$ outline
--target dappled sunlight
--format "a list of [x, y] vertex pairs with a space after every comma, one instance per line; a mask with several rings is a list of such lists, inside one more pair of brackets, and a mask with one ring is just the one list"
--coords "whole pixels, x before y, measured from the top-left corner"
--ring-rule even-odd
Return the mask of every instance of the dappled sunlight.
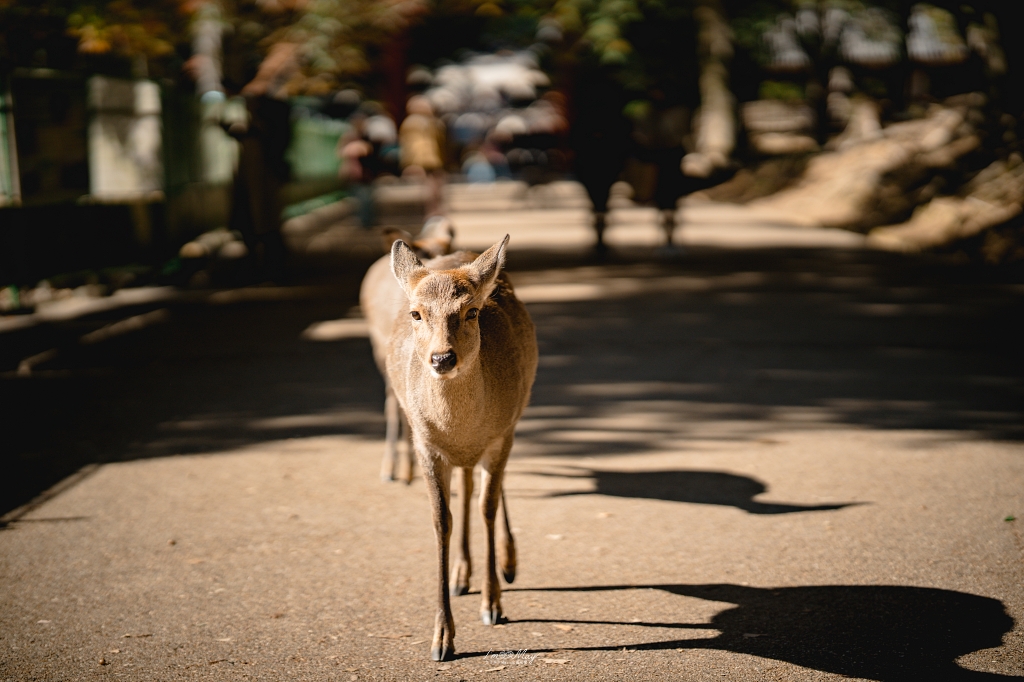
[[347, 319], [327, 320], [313, 323], [302, 332], [302, 339], [317, 341], [334, 341], [352, 338], [368, 338], [370, 332], [364, 319]]
[[[513, 457], [640, 455], [669, 449], [692, 453], [714, 442], [754, 442], [782, 429], [815, 432], [837, 428], [933, 430], [971, 438], [1023, 438], [1021, 364], [1014, 353], [1012, 320], [1020, 318], [1018, 286], [951, 269], [946, 263], [847, 248], [691, 249], [684, 258], [661, 260], [628, 252], [602, 261], [530, 250], [528, 242], [510, 253], [511, 278], [534, 318], [542, 357], [532, 400], [519, 425]], [[383, 381], [374, 363], [355, 295], [359, 272], [342, 272], [347, 285], [255, 286], [151, 303], [162, 321], [88, 344], [77, 339], [118, 324], [116, 312], [70, 329], [70, 339], [40, 359], [10, 415], [42, 409], [75, 415], [76, 430], [11, 441], [14, 449], [61, 452], [68, 462], [146, 457], [232, 449], [267, 440], [338, 434], [383, 439]], [[133, 307], [127, 317], [151, 314]], [[17, 357], [5, 381], [14, 381]]]
[[933, 281], [907, 286], [898, 281], [911, 275], [890, 270], [884, 257], [866, 253], [852, 259], [844, 252], [819, 252], [814, 260], [806, 253], [780, 251], [772, 268], [719, 270], [719, 254], [707, 254], [683, 264], [620, 263], [514, 274], [519, 290], [527, 291], [541, 346], [541, 367], [532, 403], [518, 429], [519, 447], [525, 454], [617, 454], [675, 448], [703, 439], [753, 439], [776, 428], [823, 429], [855, 425], [868, 428], [928, 428], [1017, 439], [1023, 435], [1020, 417], [1021, 382], [1018, 371], [990, 351], [1010, 343], [1007, 290], [994, 285], [963, 289]]

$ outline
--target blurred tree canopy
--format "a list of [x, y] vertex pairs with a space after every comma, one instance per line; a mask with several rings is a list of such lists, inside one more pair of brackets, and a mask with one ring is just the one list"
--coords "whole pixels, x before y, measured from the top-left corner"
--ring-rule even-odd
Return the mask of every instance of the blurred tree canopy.
[[[408, 65], [453, 57], [459, 48], [482, 50], [545, 45], [546, 67], [561, 81], [584, 72], [603, 74], [601, 78], [626, 92], [641, 93], [656, 90], [671, 99], [691, 100], [695, 97], [698, 65], [695, 11], [705, 5], [729, 18], [738, 52], [736, 87], [756, 88], [752, 81], [795, 58], [792, 42], [814, 63], [795, 65], [810, 71], [835, 62], [837, 45], [825, 41], [829, 12], [843, 12], [854, 19], [866, 46], [892, 43], [896, 62], [907, 60], [903, 40], [916, 0], [543, 0], [0, 0], [0, 72], [15, 67], [79, 68], [88, 71], [117, 71], [177, 78], [201, 49], [201, 26], [223, 44], [222, 75], [226, 88], [241, 88], [275, 44], [297, 45], [298, 67], [288, 87], [292, 93], [326, 93], [350, 81], [395, 80]], [[1021, 4], [987, 0], [934, 0], [929, 4], [947, 12], [961, 36], [984, 29], [1007, 34], [1018, 25]], [[1019, 41], [1002, 40], [1011, 69], [1022, 61]], [[799, 23], [810, 9], [822, 17], [817, 35], [806, 32]], [[798, 96], [782, 79], [768, 95]], [[796, 19], [795, 34], [784, 18]], [[744, 92], [739, 99], [754, 97], [757, 92]]]
[[416, 44], [405, 43], [414, 61], [450, 56], [453, 47], [481, 47], [489, 41], [493, 47], [525, 46], [539, 38], [574, 56], [622, 69], [624, 81], [639, 86], [654, 73], [671, 75], [673, 46], [680, 43], [670, 28], [688, 20], [695, 0], [373, 0], [42, 0], [0, 0], [0, 68], [25, 67], [71, 68], [75, 66], [110, 69], [115, 60], [181, 63], [190, 58], [197, 20], [219, 22], [228, 49], [265, 55], [273, 44], [285, 42], [302, 46], [302, 73], [308, 81], [297, 85], [304, 90], [318, 90], [329, 82], [364, 75], [375, 68], [373, 61], [395, 41], [402, 41], [410, 30], [427, 23], [435, 29], [447, 21], [459, 29], [444, 31], [448, 47], [419, 30]]
[[78, 0], [46, 0], [42, 2], [19, 0], [0, 0], [0, 70], [6, 72], [15, 67], [65, 69], [83, 68], [92, 71], [112, 71], [130, 69], [133, 62], [138, 65], [140, 60], [173, 60], [178, 46], [187, 39], [191, 10], [187, 2], [180, 0], [158, 0], [147, 2], [132, 2], [124, 0], [85, 2]]

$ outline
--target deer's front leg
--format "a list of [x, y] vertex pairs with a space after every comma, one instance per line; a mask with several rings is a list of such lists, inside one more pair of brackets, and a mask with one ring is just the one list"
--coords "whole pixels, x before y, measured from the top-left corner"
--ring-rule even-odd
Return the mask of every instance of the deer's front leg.
[[452, 520], [449, 497], [451, 468], [437, 453], [427, 453], [423, 456], [421, 464], [428, 494], [431, 503], [437, 547], [438, 575], [438, 604], [431, 650], [431, 658], [436, 661], [450, 660], [455, 654], [454, 642], [455, 628], [450, 606], [448, 578], [449, 548]]
[[497, 566], [495, 546], [495, 521], [502, 489], [503, 470], [511, 443], [502, 445], [500, 454], [494, 457], [485, 458], [481, 475], [480, 508], [483, 516], [486, 531], [487, 567], [481, 592], [482, 596], [481, 615], [482, 622], [487, 625], [497, 625], [502, 617], [501, 600], [501, 591], [497, 576]]
[[473, 468], [463, 467], [461, 471], [459, 492], [460, 498], [460, 524], [457, 535], [457, 542], [451, 577], [451, 596], [459, 596], [468, 593], [472, 567], [470, 552], [470, 519], [471, 499], [473, 491]]

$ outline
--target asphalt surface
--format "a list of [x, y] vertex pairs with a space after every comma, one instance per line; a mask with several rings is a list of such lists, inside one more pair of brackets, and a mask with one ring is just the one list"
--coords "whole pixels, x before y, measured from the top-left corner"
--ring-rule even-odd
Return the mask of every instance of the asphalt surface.
[[509, 270], [537, 325], [542, 359], [532, 404], [521, 423], [505, 485], [519, 552], [519, 577], [502, 595], [508, 622], [492, 629], [478, 622], [482, 538], [475, 518], [473, 593], [454, 599], [457, 660], [442, 665], [429, 661], [435, 587], [433, 534], [422, 483], [382, 484], [377, 477], [383, 444], [383, 390], [356, 307], [358, 281], [373, 257], [368, 248], [297, 258], [293, 285], [162, 293], [85, 316], [57, 317], [0, 333], [0, 410], [4, 415], [4, 478], [0, 489], [0, 680], [176, 679], [341, 680], [957, 680], [1024, 677], [1024, 358], [1021, 353], [1024, 279], [1020, 272], [965, 264], [954, 256], [907, 257], [864, 250], [857, 235], [764, 224], [730, 207], [686, 208], [682, 254], [660, 253], [652, 213], [623, 210], [608, 235], [614, 253], [602, 261], [591, 256], [584, 212], [571, 207], [505, 211], [477, 205], [453, 213], [460, 244], [477, 248], [511, 232]]

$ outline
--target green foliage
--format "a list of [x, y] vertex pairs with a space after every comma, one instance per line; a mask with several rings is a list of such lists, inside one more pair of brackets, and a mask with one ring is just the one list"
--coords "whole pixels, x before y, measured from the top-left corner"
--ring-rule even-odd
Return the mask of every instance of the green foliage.
[[764, 80], [761, 84], [759, 90], [759, 99], [772, 99], [792, 103], [797, 102], [801, 102], [805, 100], [805, 92], [803, 87], [796, 83], [785, 81]]
[[749, 52], [756, 62], [763, 64], [769, 63], [770, 56], [762, 37], [767, 30], [773, 26], [779, 14], [786, 12], [792, 12], [794, 5], [786, 0], [755, 0], [739, 10], [731, 19], [735, 43]]

